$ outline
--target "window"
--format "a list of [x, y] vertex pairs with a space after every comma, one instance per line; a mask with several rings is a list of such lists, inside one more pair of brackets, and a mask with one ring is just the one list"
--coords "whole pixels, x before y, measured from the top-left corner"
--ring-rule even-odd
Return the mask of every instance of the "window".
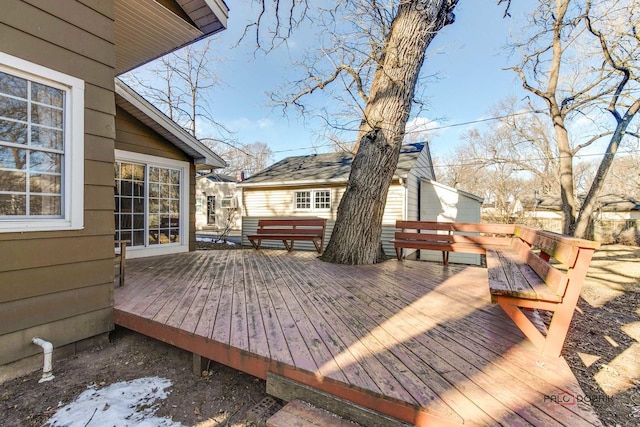
[[115, 176], [116, 180], [115, 201], [115, 240], [129, 240], [128, 246], [141, 249], [186, 244], [187, 220], [185, 215], [188, 211], [188, 163], [116, 150]]
[[330, 204], [331, 194], [330, 190], [318, 190], [314, 192], [314, 209], [318, 210], [325, 209], [330, 209]]
[[84, 174], [84, 81], [0, 52], [0, 231], [36, 231], [66, 229], [79, 229], [83, 228]]
[[210, 225], [215, 225], [216, 223], [216, 197], [214, 196], [208, 196], [207, 199], [207, 224]]
[[198, 195], [196, 198], [196, 213], [200, 213], [199, 214], [203, 213], [203, 199], [206, 199], [206, 194], [204, 193], [201, 194], [203, 195]]
[[299, 191], [295, 193], [295, 210], [311, 210], [311, 191]]
[[298, 191], [294, 192], [294, 204], [295, 210], [329, 210], [331, 207], [331, 190], [309, 190], [307, 191]]

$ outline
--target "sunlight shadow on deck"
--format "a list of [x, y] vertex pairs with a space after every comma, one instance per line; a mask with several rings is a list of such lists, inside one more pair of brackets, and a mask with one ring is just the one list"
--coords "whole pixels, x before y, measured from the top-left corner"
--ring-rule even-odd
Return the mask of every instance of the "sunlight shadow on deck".
[[[351, 345], [334, 359], [338, 366], [346, 366], [355, 359], [360, 360], [366, 356], [378, 354], [384, 352], [400, 343], [404, 343], [441, 325], [465, 318], [478, 309], [491, 305], [487, 289], [485, 298], [480, 297], [476, 289], [470, 289], [474, 286], [477, 287], [478, 281], [482, 276], [481, 270], [475, 269], [466, 269], [455, 275], [451, 276], [434, 289], [430, 289], [427, 293], [407, 306], [392, 317], [382, 322], [367, 334]], [[465, 303], [452, 304], [452, 299], [439, 291], [459, 284], [461, 280], [469, 284], [470, 288], [465, 290], [459, 290], [469, 296], [474, 296], [473, 301], [464, 297]], [[332, 361], [328, 361], [319, 370], [325, 372], [335, 368], [336, 364]], [[467, 275], [466, 281], [460, 277]]]

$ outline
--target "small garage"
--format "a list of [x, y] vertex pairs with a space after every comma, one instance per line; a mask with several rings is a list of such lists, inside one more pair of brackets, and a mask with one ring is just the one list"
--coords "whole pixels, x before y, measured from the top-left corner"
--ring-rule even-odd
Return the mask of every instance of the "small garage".
[[[483, 202], [483, 198], [464, 191], [447, 186], [429, 179], [422, 179], [420, 183], [420, 220], [425, 221], [454, 222], [481, 222], [481, 206]], [[480, 265], [480, 254], [450, 253], [449, 262]], [[420, 250], [420, 260], [441, 261], [443, 256], [440, 251]]]

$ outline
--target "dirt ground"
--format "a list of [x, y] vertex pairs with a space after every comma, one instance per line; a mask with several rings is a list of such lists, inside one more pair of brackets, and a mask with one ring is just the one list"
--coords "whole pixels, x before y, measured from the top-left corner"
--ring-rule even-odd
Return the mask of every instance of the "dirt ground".
[[[157, 376], [170, 379], [173, 384], [169, 397], [161, 403], [156, 416], [168, 417], [185, 425], [204, 427], [217, 426], [251, 426], [247, 412], [266, 396], [264, 382], [220, 365], [212, 364], [206, 377], [191, 374], [192, 357], [190, 353], [123, 329], [117, 329], [111, 336], [111, 342], [106, 346], [83, 352], [56, 363], [54, 367], [55, 379], [50, 383], [38, 384], [39, 372], [0, 385], [0, 426], [43, 426], [55, 412], [61, 402], [65, 404], [71, 402], [90, 385], [102, 387], [116, 382], [151, 376]], [[584, 399], [589, 399], [606, 427], [640, 425], [640, 261], [640, 247], [606, 246], [597, 252], [584, 287], [581, 300], [563, 353], [580, 383], [585, 394]], [[226, 245], [198, 243], [199, 249], [226, 249]]]
[[567, 341], [563, 353], [586, 395], [605, 426], [640, 426], [640, 248], [616, 245], [606, 245], [596, 252], [589, 271]]

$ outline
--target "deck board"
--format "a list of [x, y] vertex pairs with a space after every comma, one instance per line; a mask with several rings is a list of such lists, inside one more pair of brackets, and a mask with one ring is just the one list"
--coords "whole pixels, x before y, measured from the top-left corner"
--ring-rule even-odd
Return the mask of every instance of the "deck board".
[[342, 266], [320, 262], [314, 252], [266, 250], [203, 251], [128, 261], [126, 287], [115, 288], [115, 322], [265, 379], [267, 370], [416, 425], [577, 425], [601, 425], [590, 407], [583, 404], [566, 406], [549, 403], [543, 397], [565, 391], [583, 394], [564, 359], [549, 359], [539, 355], [498, 306], [490, 303], [486, 269], [412, 261], [389, 261], [375, 266]]

